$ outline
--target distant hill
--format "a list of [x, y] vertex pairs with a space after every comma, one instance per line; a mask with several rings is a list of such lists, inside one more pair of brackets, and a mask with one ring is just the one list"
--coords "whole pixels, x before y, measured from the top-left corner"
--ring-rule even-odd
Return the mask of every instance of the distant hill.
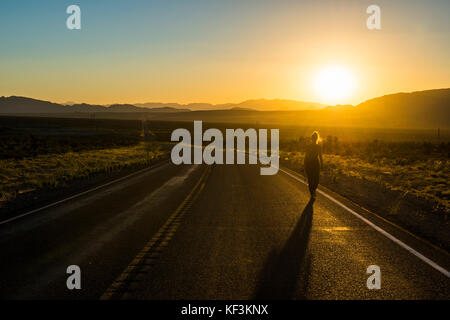
[[148, 109], [146, 110], [150, 110], [153, 113], [173, 113], [184, 112], [188, 112], [192, 111], [190, 109], [180, 108], [169, 107], [165, 106], [167, 107], [156, 107]]
[[307, 102], [291, 100], [273, 99], [274, 100], [262, 99], [255, 99], [253, 100], [248, 100], [238, 103], [211, 104], [207, 103], [195, 103], [185, 104], [171, 103], [151, 102], [134, 104], [138, 106], [150, 108], [161, 107], [170, 107], [180, 109], [188, 109], [194, 111], [225, 110], [231, 109], [235, 110], [240, 109], [250, 110], [248, 109], [263, 111], [288, 111], [311, 110], [316, 110], [325, 107], [325, 105], [313, 102]]
[[375, 123], [389, 123], [396, 127], [450, 127], [450, 88], [440, 89], [412, 92], [410, 93], [399, 93], [387, 95], [368, 100], [358, 105], [356, 109], [359, 116], [364, 116], [370, 118]]
[[[325, 107], [318, 104], [288, 100], [249, 100], [236, 104], [223, 104], [219, 105], [201, 104], [192, 104], [184, 105], [175, 103], [119, 104], [108, 106], [78, 104], [67, 106], [50, 102], [21, 97], [0, 97], [0, 114], [44, 115], [49, 116], [80, 117], [87, 117], [94, 112], [98, 118], [129, 119], [140, 119], [178, 121], [186, 121], [201, 120], [211, 122], [253, 123], [258, 125], [267, 124], [273, 125], [330, 126], [384, 128], [450, 128], [450, 89], [437, 89], [416, 92], [392, 94], [368, 100], [356, 106], [348, 105], [341, 105]], [[272, 106], [278, 111], [259, 111]], [[193, 108], [208, 108], [206, 109], [189, 111]]]
[[186, 104], [170, 103], [152, 102], [133, 104], [113, 104], [108, 106], [85, 104], [87, 103], [73, 104], [66, 103], [60, 104], [23, 97], [2, 97], [0, 101], [0, 113], [6, 114], [11, 113], [49, 113], [84, 112], [88, 113], [105, 112], [154, 112], [163, 113], [182, 112], [206, 110], [224, 110], [231, 109], [240, 110], [280, 111], [293, 110], [313, 110], [323, 108], [324, 105], [312, 102], [305, 102], [290, 100], [283, 100], [279, 99], [271, 100], [262, 99], [256, 100], [249, 100], [239, 103], [214, 104], [202, 103], [194, 103]]
[[115, 104], [108, 106], [87, 104], [85, 103], [69, 105], [60, 104], [29, 98], [12, 96], [10, 97], [0, 97], [0, 114], [53, 114], [76, 113], [134, 113], [163, 112], [167, 113], [176, 112], [183, 112], [190, 111], [187, 109], [177, 109], [165, 106], [152, 108], [135, 106], [130, 104]]
[[[176, 103], [172, 103], [152, 102], [148, 102], [144, 103], [138, 103], [132, 104], [138, 107], [141, 107], [149, 109], [158, 109], [160, 110], [164, 108], [168, 110], [173, 110], [190, 111], [190, 108], [187, 107], [190, 105], [185, 105]], [[209, 107], [209, 104], [205, 104], [208, 105]]]
[[10, 96], [12, 97], [0, 97], [0, 113], [5, 114], [11, 114], [34, 113], [58, 113], [65, 112], [69, 107], [55, 103], [23, 97]]
[[289, 111], [312, 110], [316, 110], [324, 108], [326, 106], [321, 104], [313, 102], [307, 102], [291, 100], [273, 99], [274, 100], [261, 99], [256, 100], [248, 100], [243, 102], [236, 105], [236, 107], [247, 108], [262, 111]]
[[254, 109], [241, 107], [233, 107], [228, 110], [241, 111], [255, 111]]
[[[63, 109], [59, 109], [62, 110], [58, 112], [73, 112], [86, 113], [105, 112], [106, 110], [105, 106], [99, 105], [92, 105], [84, 103], [80, 103], [82, 104], [76, 104], [69, 106], [63, 106]], [[39, 108], [35, 108], [35, 113], [40, 113]], [[1, 108], [1, 103], [0, 106]]]
[[[421, 128], [425, 129], [438, 128], [450, 128], [450, 89], [438, 89], [415, 92], [392, 94], [368, 100], [356, 106], [348, 105], [331, 106], [314, 110], [286, 111], [260, 111], [249, 108], [244, 108], [235, 106], [227, 110], [194, 111], [187, 113], [162, 114], [154, 116], [154, 120], [191, 121], [200, 119], [204, 121], [215, 122], [223, 122], [244, 123], [313, 126], [340, 126], [380, 128]], [[255, 106], [252, 101], [248, 105]]]
[[146, 110], [143, 108], [138, 107], [134, 105], [128, 104], [113, 104], [108, 107], [104, 108], [105, 112], [142, 112]]

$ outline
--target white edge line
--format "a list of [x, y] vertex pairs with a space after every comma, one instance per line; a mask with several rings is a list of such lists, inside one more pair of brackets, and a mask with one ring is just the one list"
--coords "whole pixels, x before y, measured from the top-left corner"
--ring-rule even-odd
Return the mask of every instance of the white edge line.
[[[324, 196], [330, 200], [343, 208], [367, 224], [371, 227], [391, 240], [414, 255], [427, 264], [432, 267], [446, 276], [450, 278], [450, 272], [433, 261], [423, 255], [414, 249], [395, 237], [359, 214], [323, 191], [319, 189], [317, 191]], [[301, 182], [307, 184], [304, 180], [296, 176], [281, 168], [278, 168], [283, 172], [296, 180]]]
[[148, 170], [156, 169], [160, 164], [154, 164], [153, 166], [145, 168], [122, 177], [104, 184], [85, 191], [74, 195], [69, 197], [47, 205], [33, 210], [25, 213], [0, 222], [0, 225], [6, 224], [13, 221], [20, 219], [43, 210], [57, 205], [76, 198], [89, 193], [105, 187], [110, 185], [121, 181]]

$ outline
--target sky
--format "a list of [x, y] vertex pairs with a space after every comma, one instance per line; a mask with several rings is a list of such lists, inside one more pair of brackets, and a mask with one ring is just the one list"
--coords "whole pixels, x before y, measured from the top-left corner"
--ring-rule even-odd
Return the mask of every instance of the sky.
[[[83, 102], [100, 104], [145, 102], [152, 101], [188, 103], [197, 102], [219, 103], [238, 102], [249, 99], [290, 99], [331, 104], [356, 104], [371, 98], [391, 93], [450, 87], [450, 1], [446, 0], [288, 0], [267, 1], [263, 0], [172, 0], [168, 1], [120, 0], [1, 0], [0, 5], [0, 96], [18, 95], [59, 102]], [[316, 76], [331, 66], [338, 66], [351, 74], [354, 85], [347, 96], [332, 100], [317, 89]], [[69, 30], [66, 26], [66, 8], [73, 3], [81, 8], [81, 30]], [[381, 9], [381, 30], [368, 30], [366, 7], [376, 3]]]

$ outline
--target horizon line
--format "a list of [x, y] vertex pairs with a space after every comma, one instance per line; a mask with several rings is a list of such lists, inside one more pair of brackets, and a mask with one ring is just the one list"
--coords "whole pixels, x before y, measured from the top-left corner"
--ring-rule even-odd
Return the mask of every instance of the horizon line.
[[[111, 103], [103, 104], [83, 102], [67, 101], [63, 102], [53, 101], [49, 99], [44, 99], [21, 95], [12, 95], [8, 96], [2, 95], [1, 98], [6, 98], [17, 97], [49, 102], [52, 103], [69, 106], [84, 104], [95, 106], [109, 107], [115, 105], [132, 105], [138, 107], [140, 105], [152, 103], [166, 105], [175, 104], [182, 107], [192, 105], [199, 104], [209, 105], [213, 107], [229, 105], [238, 105], [250, 101], [267, 101], [271, 102], [279, 100], [280, 101], [287, 101], [295, 103], [315, 104], [319, 105], [323, 108], [339, 106], [351, 106], [355, 107], [367, 101], [391, 95], [415, 93], [419, 92], [450, 89], [450, 87], [442, 87], [440, 88], [426, 89], [410, 91], [402, 91], [389, 93], [366, 99], [357, 104], [344, 103], [332, 104], [327, 104], [319, 102], [299, 100], [286, 98], [252, 98], [240, 101], [241, 102], [226, 102], [222, 103], [200, 102], [199, 101], [186, 103], [176, 102], [170, 102], [152, 101], [132, 103], [124, 102], [126, 103]], [[208, 110], [197, 110], [199, 111], [206, 111]], [[275, 110], [267, 110], [270, 111], [277, 111]], [[285, 109], [280, 111], [286, 111]], [[198, 111], [196, 110], [190, 110], [193, 111]]]

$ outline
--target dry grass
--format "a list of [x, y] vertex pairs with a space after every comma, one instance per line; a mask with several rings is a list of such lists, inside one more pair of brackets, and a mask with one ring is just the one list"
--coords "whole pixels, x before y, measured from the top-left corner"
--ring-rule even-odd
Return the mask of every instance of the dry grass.
[[25, 193], [45, 188], [53, 188], [67, 185], [72, 180], [80, 178], [87, 178], [94, 174], [104, 172], [111, 172], [128, 166], [141, 165], [154, 162], [163, 157], [165, 153], [159, 145], [155, 143], [147, 145], [147, 146], [142, 143], [134, 146], [77, 152], [70, 152], [58, 154], [47, 154], [17, 160], [11, 159], [0, 160], [0, 202], [7, 202], [15, 199], [18, 194]]
[[[450, 192], [448, 186], [448, 177], [450, 177], [450, 172], [449, 161], [445, 159], [436, 159], [430, 158], [404, 165], [396, 159], [381, 158], [374, 162], [367, 162], [358, 157], [329, 154], [324, 154], [324, 163], [323, 174], [330, 176], [334, 179], [338, 179], [343, 176], [352, 177], [356, 179], [363, 179], [381, 184], [392, 190], [398, 190], [406, 193], [410, 193], [418, 197], [433, 201], [444, 207], [448, 213], [450, 210]], [[304, 154], [301, 152], [281, 152], [281, 156], [282, 160], [302, 170]]]

